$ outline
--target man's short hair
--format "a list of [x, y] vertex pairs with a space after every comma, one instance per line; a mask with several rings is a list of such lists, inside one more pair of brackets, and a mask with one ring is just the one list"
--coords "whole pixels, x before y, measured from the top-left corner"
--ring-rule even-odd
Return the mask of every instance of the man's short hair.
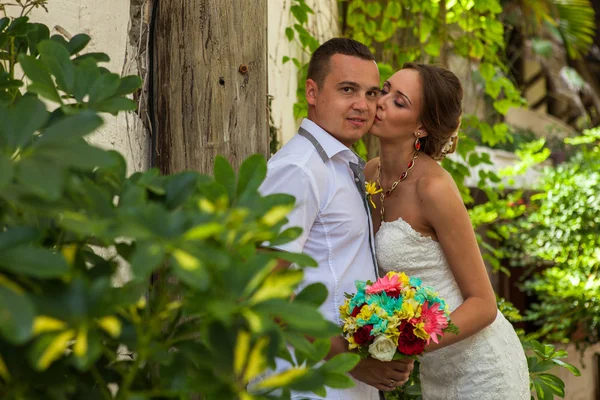
[[319, 87], [322, 87], [326, 77], [330, 71], [330, 58], [336, 54], [340, 54], [357, 57], [364, 60], [374, 61], [375, 57], [367, 46], [355, 40], [347, 38], [333, 38], [324, 43], [312, 54], [308, 69], [307, 78], [316, 82]]

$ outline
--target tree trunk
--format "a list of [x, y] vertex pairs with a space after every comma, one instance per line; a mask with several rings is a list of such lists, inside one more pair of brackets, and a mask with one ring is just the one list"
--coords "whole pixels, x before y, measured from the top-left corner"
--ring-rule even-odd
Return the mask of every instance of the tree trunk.
[[267, 98], [267, 0], [242, 1], [236, 0], [162, 0], [155, 3], [154, 35], [153, 90], [155, 149], [155, 165], [165, 174], [194, 170], [209, 174], [213, 171], [214, 157], [219, 154], [225, 156], [237, 169], [244, 159], [254, 153], [269, 155], [269, 141]]

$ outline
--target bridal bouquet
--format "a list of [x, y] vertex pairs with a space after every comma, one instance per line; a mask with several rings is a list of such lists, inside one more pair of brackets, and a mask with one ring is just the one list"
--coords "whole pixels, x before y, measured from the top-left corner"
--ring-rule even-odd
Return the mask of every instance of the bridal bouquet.
[[357, 294], [346, 294], [346, 301], [340, 308], [343, 324], [343, 335], [349, 343], [349, 349], [355, 349], [363, 357], [370, 356], [383, 362], [410, 356], [414, 357], [423, 354], [425, 345], [432, 341], [436, 343], [446, 333], [458, 333], [457, 327], [451, 323], [446, 304], [431, 287], [423, 286], [421, 280], [415, 277], [410, 278], [404, 273], [390, 272], [375, 282], [356, 281]]

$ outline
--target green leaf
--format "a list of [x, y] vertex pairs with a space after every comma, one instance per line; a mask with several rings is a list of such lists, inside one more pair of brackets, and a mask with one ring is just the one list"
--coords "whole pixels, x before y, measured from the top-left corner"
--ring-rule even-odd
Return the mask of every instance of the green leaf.
[[508, 99], [503, 99], [495, 101], [494, 101], [493, 105], [496, 110], [497, 111], [501, 114], [504, 115], [508, 112], [510, 108], [517, 106], [512, 100]]
[[36, 148], [36, 153], [46, 159], [51, 160], [56, 165], [67, 167], [72, 167], [84, 169], [93, 169], [97, 167], [110, 167], [114, 165], [115, 161], [110, 152], [97, 147], [92, 146], [83, 139], [73, 139], [68, 143], [52, 145]]
[[0, 191], [7, 185], [11, 182], [14, 174], [13, 169], [13, 165], [11, 159], [4, 154], [0, 153]]
[[287, 27], [285, 30], [285, 34], [289, 42], [293, 41], [295, 33], [293, 29], [291, 27]]
[[280, 252], [269, 253], [269, 255], [274, 258], [278, 258], [301, 266], [314, 267], [318, 266], [317, 262], [311, 257], [305, 254], [298, 253]]
[[0, 83], [0, 90], [12, 89], [16, 89], [21, 87], [25, 84], [22, 81], [18, 80], [8, 80], [3, 83]]
[[55, 43], [60, 45], [66, 48], [68, 48], [68, 41], [60, 34], [55, 34], [49, 39]]
[[195, 172], [189, 171], [169, 176], [167, 183], [165, 186], [166, 196], [166, 205], [168, 209], [174, 209], [184, 204], [197, 189], [197, 185], [201, 179], [204, 180], [208, 178], [202, 176]]
[[99, 112], [104, 112], [109, 113], [116, 116], [118, 112], [125, 111], [135, 111], [137, 108], [137, 103], [133, 100], [128, 98], [118, 97], [114, 97], [91, 106], [94, 109]]
[[48, 333], [40, 336], [33, 345], [29, 347], [28, 359], [37, 371], [44, 371], [53, 363], [62, 357], [65, 357], [65, 352], [68, 347], [70, 342], [74, 339], [75, 333], [72, 329], [65, 331], [61, 331]]
[[484, 45], [479, 39], [475, 39], [471, 41], [471, 44], [469, 52], [469, 56], [475, 59], [480, 59], [483, 57], [485, 49]]
[[342, 389], [351, 388], [355, 386], [354, 382], [349, 376], [342, 374], [330, 373], [326, 373], [324, 382], [326, 386], [336, 389]]
[[90, 91], [91, 88], [99, 78], [101, 73], [94, 60], [88, 59], [75, 66], [75, 83], [73, 93], [78, 102], [83, 102], [85, 97]]
[[12, 152], [29, 142], [33, 140], [33, 135], [46, 124], [49, 115], [43, 102], [33, 96], [23, 96], [13, 107], [8, 109], [0, 107], [0, 120], [4, 121], [0, 127], [0, 145], [6, 139], [6, 145]]
[[17, 246], [38, 240], [41, 236], [40, 232], [36, 229], [32, 227], [26, 226], [19, 226], [10, 228], [3, 232], [0, 232], [0, 251], [8, 248]]
[[87, 46], [91, 39], [90, 35], [82, 34], [74, 35], [67, 45], [70, 55], [75, 55], [81, 51]]
[[96, 63], [103, 62], [110, 62], [110, 58], [107, 54], [103, 53], [87, 53], [77, 57], [73, 60], [73, 64], [77, 65], [88, 60], [92, 60]]
[[327, 289], [325, 285], [321, 283], [314, 283], [307, 286], [295, 297], [294, 301], [308, 303], [318, 307], [322, 305], [325, 301], [327, 299], [328, 293]]
[[534, 387], [538, 398], [538, 400], [544, 400], [549, 399], [549, 400], [553, 399], [553, 392], [551, 388], [542, 380], [536, 377], [533, 380]]
[[60, 104], [61, 100], [60, 97], [55, 87], [42, 84], [43, 83], [35, 82], [28, 86], [28, 91], [39, 95], [47, 99], [55, 102]]
[[10, 22], [10, 18], [6, 17], [4, 17], [0, 19], [0, 32], [1, 32], [8, 26]]
[[559, 396], [564, 398], [565, 390], [564, 392], [565, 385], [563, 381], [555, 375], [549, 374], [540, 374], [535, 377], [542, 381], [551, 389], [553, 393]]
[[493, 64], [484, 62], [482, 63], [481, 63], [479, 67], [479, 71], [482, 77], [487, 81], [491, 80], [494, 77], [495, 73], [495, 69]]
[[173, 270], [174, 275], [178, 277], [182, 282], [188, 285], [192, 288], [202, 291], [206, 290], [210, 284], [210, 277], [205, 265], [200, 260], [200, 259], [188, 253], [183, 254], [179, 253], [174, 254], [173, 259], [176, 266]]
[[120, 77], [116, 74], [109, 73], [107, 74], [102, 74], [99, 79], [96, 80], [90, 89], [89, 96], [89, 103], [93, 105], [94, 104], [102, 102], [115, 95], [120, 86]]
[[64, 171], [56, 166], [49, 163], [47, 159], [36, 157], [25, 157], [16, 166], [16, 174], [18, 179], [33, 193], [47, 199], [58, 199], [62, 191], [64, 180]]
[[13, 19], [11, 23], [7, 29], [6, 32], [11, 34], [11, 36], [15, 36], [17, 37], [21, 36], [26, 36], [30, 31], [32, 27], [28, 22], [29, 18], [26, 16]]
[[367, 6], [366, 11], [368, 15], [372, 18], [376, 18], [380, 15], [382, 11], [382, 7], [380, 3], [378, 2], [369, 2]]
[[0, 278], [0, 335], [9, 342], [16, 345], [24, 343], [31, 337], [34, 314], [34, 308], [32, 303], [22, 290], [17, 286]]
[[297, 5], [295, 5], [290, 8], [290, 11], [298, 22], [301, 24], [306, 24], [308, 21], [308, 13], [301, 7]]
[[236, 187], [236, 178], [235, 173], [233, 169], [227, 160], [222, 156], [218, 155], [215, 159], [214, 165], [214, 169], [215, 181], [220, 184], [226, 189], [229, 199], [234, 199], [235, 195]]
[[302, 228], [297, 227], [293, 227], [287, 229], [282, 232], [274, 239], [269, 242], [269, 246], [277, 246], [281, 244], [288, 243], [294, 240], [300, 236], [302, 232]]
[[563, 360], [553, 359], [553, 362], [558, 365], [565, 368], [571, 372], [574, 376], [581, 376], [581, 373], [578, 368], [577, 368], [571, 364], [561, 361]]
[[402, 8], [400, 2], [396, 1], [389, 1], [386, 7], [384, 14], [384, 18], [389, 18], [396, 19], [400, 18], [400, 17], [402, 13]]
[[60, 144], [75, 139], [79, 139], [84, 136], [91, 133], [101, 126], [103, 122], [101, 118], [93, 112], [89, 111], [84, 111], [78, 114], [64, 117], [55, 123], [49, 126], [43, 131], [41, 136], [34, 146], [41, 147]]
[[290, 302], [286, 300], [275, 299], [256, 304], [255, 309], [260, 312], [264, 312], [277, 317], [282, 321], [288, 324], [288, 329], [290, 329], [319, 338], [327, 338], [340, 333], [340, 328], [331, 322], [324, 319], [320, 312], [312, 305], [308, 305], [303, 303]]
[[165, 254], [164, 248], [157, 243], [147, 242], [142, 242], [137, 244], [133, 257], [131, 260], [131, 269], [136, 279], [141, 280], [147, 279], [150, 275], [163, 261]]
[[377, 25], [375, 21], [371, 20], [367, 22], [364, 27], [365, 33], [370, 36], [372, 36], [376, 33], [377, 29]]
[[252, 193], [258, 190], [259, 187], [265, 179], [267, 170], [266, 162], [264, 156], [256, 154], [247, 158], [242, 164], [240, 168], [237, 186], [237, 194], [238, 198], [248, 193]]
[[139, 76], [135, 75], [129, 75], [131, 76], [126, 76], [120, 79], [120, 83], [118, 88], [115, 94], [121, 96], [132, 94], [142, 87], [142, 80]]
[[429, 18], [424, 18], [421, 23], [419, 33], [419, 37], [420, 43], [425, 43], [429, 38], [434, 28], [434, 20], [433, 20]]
[[439, 56], [441, 49], [442, 44], [440, 39], [439, 37], [434, 35], [435, 36], [431, 36], [424, 48], [425, 52], [430, 55], [435, 57]]
[[357, 365], [360, 360], [360, 355], [348, 352], [343, 353], [339, 354], [329, 360], [319, 368], [323, 371], [326, 371], [331, 373], [335, 373], [342, 374], [350, 371]]
[[282, 59], [282, 64], [285, 64], [290, 61], [290, 57], [286, 56], [285, 55]]
[[20, 246], [0, 251], [0, 267], [13, 273], [29, 276], [42, 279], [59, 277], [63, 276], [69, 271], [69, 267], [65, 259], [59, 254], [51, 252], [46, 249], [42, 248], [26, 246]]
[[53, 40], [45, 40], [40, 43], [38, 47], [41, 59], [54, 76], [55, 76], [58, 88], [70, 94], [74, 86], [75, 74], [74, 66], [70, 59], [70, 55], [66, 47]]
[[45, 24], [34, 23], [36, 24], [31, 24], [34, 28], [27, 36], [29, 52], [31, 56], [36, 57], [38, 56], [38, 52], [37, 47], [38, 43], [49, 38], [50, 33], [48, 28]]
[[[54, 82], [43, 63], [39, 60], [27, 55], [21, 54], [19, 57], [19, 61], [26, 75], [34, 84], [29, 85], [29, 89], [39, 94], [48, 99], [56, 102], [60, 102], [60, 97], [56, 89]], [[32, 89], [32, 85], [34, 89], [39, 87], [38, 91]]]
[[554, 369], [554, 362], [549, 360], [544, 360], [536, 364], [531, 368], [530, 369], [530, 373], [541, 372], [547, 371], [552, 369], [553, 367]]

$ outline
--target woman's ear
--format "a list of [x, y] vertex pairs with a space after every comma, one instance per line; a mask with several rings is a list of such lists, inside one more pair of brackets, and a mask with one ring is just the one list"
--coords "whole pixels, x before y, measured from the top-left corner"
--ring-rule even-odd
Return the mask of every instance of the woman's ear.
[[428, 133], [426, 129], [423, 125], [420, 124], [417, 129], [417, 132], [420, 132], [420, 136], [418, 136], [422, 138], [428, 136]]
[[319, 91], [317, 83], [312, 79], [307, 79], [305, 87], [305, 94], [307, 101], [308, 104], [313, 106], [316, 105], [317, 101], [318, 91]]

